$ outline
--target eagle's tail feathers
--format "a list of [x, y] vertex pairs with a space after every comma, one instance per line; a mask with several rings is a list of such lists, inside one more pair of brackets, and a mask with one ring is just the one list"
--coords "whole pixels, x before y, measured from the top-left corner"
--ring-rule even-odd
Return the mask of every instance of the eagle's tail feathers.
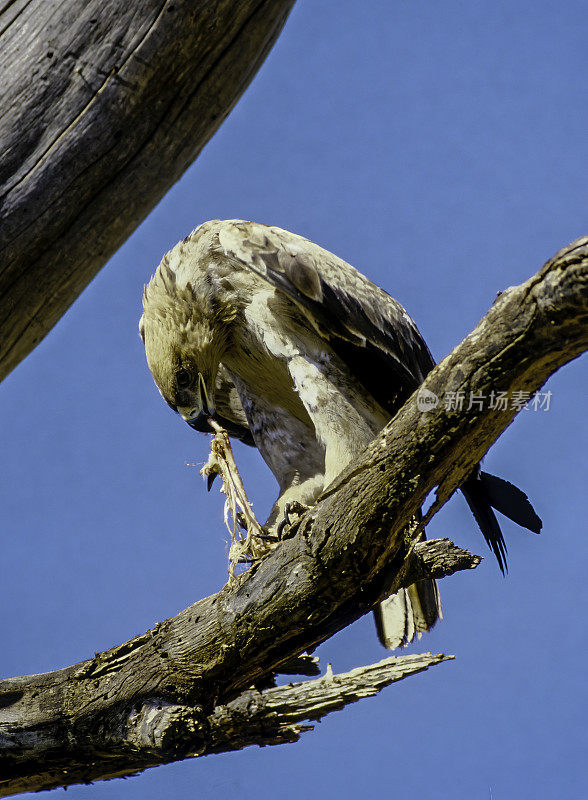
[[431, 629], [442, 616], [439, 592], [436, 581], [428, 579], [414, 584], [407, 589], [403, 589], [383, 601], [374, 609], [374, 613], [378, 637], [382, 645], [388, 649], [392, 650], [406, 645], [425, 632]]
[[519, 525], [535, 533], [540, 533], [542, 526], [542, 521], [536, 513], [527, 496], [523, 491], [511, 483], [494, 475], [484, 472], [480, 472], [480, 480], [484, 488], [486, 496], [491, 506]]
[[507, 550], [506, 543], [490, 502], [484, 490], [481, 480], [477, 478], [468, 481], [460, 487], [463, 494], [483, 536], [496, 558], [501, 571], [504, 575], [508, 571], [507, 562]]
[[464, 483], [460, 488], [488, 545], [495, 555], [503, 575], [507, 570], [507, 547], [499, 524], [493, 509], [495, 509], [516, 523], [535, 533], [540, 533], [542, 523], [524, 492], [509, 482], [490, 474], [481, 471]]

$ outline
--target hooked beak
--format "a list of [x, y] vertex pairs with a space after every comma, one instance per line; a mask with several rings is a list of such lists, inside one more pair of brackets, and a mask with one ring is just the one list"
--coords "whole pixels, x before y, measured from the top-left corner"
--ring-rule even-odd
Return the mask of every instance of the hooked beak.
[[191, 428], [200, 432], [207, 433], [214, 432], [209, 423], [211, 415], [202, 410], [195, 416], [191, 418], [184, 418], [187, 423]]
[[215, 413], [215, 408], [210, 399], [203, 375], [199, 372], [198, 377], [198, 385], [197, 394], [199, 401], [199, 406], [194, 408], [178, 408], [179, 412], [188, 425], [196, 430], [203, 432], [210, 432], [211, 429], [208, 423], [209, 418], [213, 417]]

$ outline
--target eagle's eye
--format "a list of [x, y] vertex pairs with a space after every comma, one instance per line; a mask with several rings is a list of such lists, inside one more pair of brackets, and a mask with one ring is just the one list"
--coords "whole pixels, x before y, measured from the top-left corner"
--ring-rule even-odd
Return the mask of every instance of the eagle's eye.
[[191, 383], [192, 378], [190, 373], [186, 368], [181, 368], [175, 373], [175, 378], [178, 388], [183, 389], [187, 388]]

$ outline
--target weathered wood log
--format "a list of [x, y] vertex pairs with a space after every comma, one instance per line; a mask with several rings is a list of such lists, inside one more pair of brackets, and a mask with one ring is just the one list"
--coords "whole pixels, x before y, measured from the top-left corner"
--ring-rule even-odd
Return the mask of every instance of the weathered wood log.
[[6, 775], [5, 794], [12, 776], [34, 780], [40, 769], [38, 754], [49, 747], [63, 770], [98, 751], [97, 738], [106, 749], [112, 730], [147, 703], [165, 703], [194, 709], [208, 717], [218, 705], [226, 705], [288, 660], [320, 642], [364, 614], [389, 593], [429, 574], [437, 577], [478, 563], [476, 558], [435, 541], [414, 546], [406, 531], [418, 532], [408, 524], [434, 486], [437, 498], [427, 515], [427, 520], [441, 507], [524, 405], [511, 402], [506, 408], [439, 403], [429, 411], [420, 411], [416, 396], [426, 390], [441, 399], [451, 393], [487, 397], [498, 389], [514, 399], [516, 392], [534, 393], [558, 367], [581, 354], [588, 346], [588, 238], [584, 238], [563, 249], [525, 284], [505, 290], [473, 332], [430, 373], [422, 387], [364, 452], [329, 486], [316, 506], [304, 515], [295, 534], [246, 574], [143, 635], [85, 662], [56, 672], [7, 680], [0, 683], [0, 732], [8, 737], [0, 757], [0, 773]]
[[4, 5], [0, 15], [0, 302], [0, 380], [38, 344], [92, 278], [181, 175], [223, 121], [260, 66], [284, 24], [294, 0], [147, 0], [139, 4], [108, 0], [56, 2], [52, 0], [22, 0]]
[[[46, 735], [36, 744], [37, 760], [34, 774], [25, 768], [25, 763], [15, 761], [0, 776], [0, 797], [129, 775], [142, 770], [180, 759], [236, 750], [252, 745], [265, 746], [294, 742], [314, 726], [300, 722], [316, 720], [359, 700], [374, 695], [391, 684], [453, 657], [440, 654], [424, 654], [388, 658], [375, 664], [334, 676], [329, 666], [323, 678], [259, 691], [255, 689], [246, 690], [238, 698], [207, 713], [199, 706], [184, 706], [153, 698], [137, 704], [131, 712], [110, 718], [108, 726], [87, 734], [85, 741], [75, 740], [70, 759], [65, 760], [63, 748], [57, 751], [51, 746], [55, 742]], [[7, 737], [0, 734], [0, 746], [5, 750]], [[14, 751], [20, 747], [19, 739], [12, 739]], [[30, 737], [25, 744], [32, 750]]]

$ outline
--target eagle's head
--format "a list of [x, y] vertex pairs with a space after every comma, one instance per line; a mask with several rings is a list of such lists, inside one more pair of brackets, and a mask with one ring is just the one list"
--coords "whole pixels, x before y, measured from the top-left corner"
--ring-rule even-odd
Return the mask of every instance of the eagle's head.
[[145, 346], [148, 365], [160, 393], [171, 408], [179, 413], [188, 424], [200, 430], [209, 429], [206, 420], [215, 413], [214, 389], [218, 368], [229, 341], [231, 323], [235, 315], [217, 301], [210, 290], [210, 284], [205, 282], [202, 288], [197, 281], [179, 287], [175, 274], [168, 266], [165, 257], [150, 282], [145, 288], [143, 298], [143, 313], [139, 325], [139, 330]]

